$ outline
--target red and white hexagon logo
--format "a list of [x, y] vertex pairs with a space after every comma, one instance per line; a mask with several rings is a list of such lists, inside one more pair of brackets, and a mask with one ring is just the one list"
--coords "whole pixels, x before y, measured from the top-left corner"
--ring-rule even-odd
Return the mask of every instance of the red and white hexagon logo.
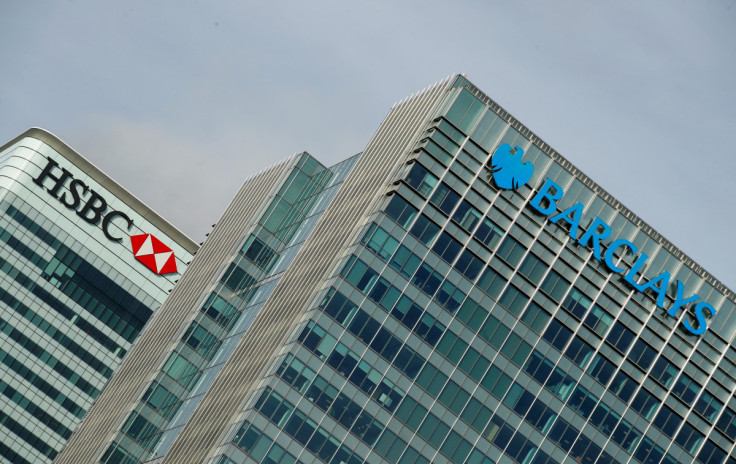
[[130, 237], [135, 258], [155, 273], [160, 275], [177, 272], [177, 268], [174, 254], [172, 250], [151, 234], [142, 234]]

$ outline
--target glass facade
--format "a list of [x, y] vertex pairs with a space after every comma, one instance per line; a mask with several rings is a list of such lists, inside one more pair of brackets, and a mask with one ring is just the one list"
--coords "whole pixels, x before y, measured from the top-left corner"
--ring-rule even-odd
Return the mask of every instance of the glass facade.
[[[1, 191], [0, 204], [0, 396], [0, 462], [17, 464], [51, 462], [84, 416], [172, 286], [173, 279], [155, 276], [145, 269], [139, 270], [127, 243], [109, 242], [102, 230], [78, 218], [42, 187], [33, 182], [50, 158], [90, 185], [143, 226], [138, 216], [92, 178], [44, 141], [57, 142], [49, 134], [37, 133], [5, 146], [0, 152]], [[178, 255], [184, 259], [192, 255], [179, 246]]]
[[[313, 295], [280, 343], [264, 347], [270, 360], [242, 394], [236, 408], [196, 416], [197, 395], [217, 379], [217, 360], [228, 361], [227, 336], [235, 343], [246, 343], [251, 319], [282, 310], [278, 304], [268, 305], [281, 273], [300, 272], [285, 256], [339, 226], [324, 225], [311, 235], [310, 220], [328, 219], [329, 195], [357, 196], [353, 178], [372, 175], [368, 153], [378, 151], [372, 141], [362, 156], [349, 160], [352, 169], [343, 184], [327, 176], [314, 187], [310, 213], [297, 214], [274, 197], [256, 230], [275, 220], [296, 233], [273, 243], [274, 229], [243, 235], [242, 253], [217, 278], [227, 288], [229, 279], [253, 286], [240, 289], [249, 299], [220, 292], [208, 297], [194, 319], [216, 321], [225, 308], [234, 315], [233, 332], [198, 336], [190, 351], [205, 349], [213, 359], [171, 373], [178, 351], [174, 351], [158, 375], [169, 373], [170, 382], [193, 387], [190, 394], [144, 406], [174, 420], [138, 436], [133, 414], [123, 425], [129, 449], [148, 446], [149, 454], [123, 454], [120, 439], [94, 458], [106, 463], [183, 462], [181, 449], [204, 449], [189, 461], [222, 464], [267, 463], [468, 463], [472, 464], [635, 463], [736, 463], [736, 350], [732, 318], [734, 295], [459, 75], [448, 83], [434, 105], [429, 105], [410, 144], [393, 153], [389, 179], [381, 178], [370, 205], [343, 238], [336, 235], [328, 273], [303, 276], [301, 282]], [[499, 189], [493, 179], [492, 154], [503, 143], [518, 148], [535, 169], [530, 181], [514, 190]], [[529, 204], [549, 179], [566, 192], [552, 206], [559, 218], [553, 221]], [[176, 443], [178, 426], [211, 431], [217, 422], [220, 431], [197, 443]], [[646, 254], [647, 266], [637, 266], [635, 253], [614, 252], [613, 239], [634, 243], [639, 256]], [[605, 264], [601, 253], [609, 248], [616, 267], [637, 269], [634, 282]], [[695, 301], [706, 301], [716, 310], [697, 316]], [[200, 323], [194, 321], [179, 342], [184, 348]], [[600, 238], [577, 239], [590, 227]], [[609, 227], [610, 239], [595, 228], [603, 221]], [[700, 324], [701, 336], [685, 329]], [[143, 398], [154, 397], [155, 381]], [[382, 128], [392, 125], [391, 112]], [[574, 215], [579, 202], [583, 217]], [[220, 305], [208, 314], [217, 297]]]
[[228, 359], [233, 349], [247, 332], [249, 327], [302, 243], [348, 172], [354, 160], [350, 159], [328, 170], [306, 153], [293, 159], [293, 166], [283, 180], [283, 184], [276, 194], [268, 200], [268, 206], [206, 299], [202, 307], [186, 330], [138, 405], [126, 421], [118, 437], [109, 447], [102, 458], [103, 462], [138, 462], [152, 456], [163, 456], [189, 418]]

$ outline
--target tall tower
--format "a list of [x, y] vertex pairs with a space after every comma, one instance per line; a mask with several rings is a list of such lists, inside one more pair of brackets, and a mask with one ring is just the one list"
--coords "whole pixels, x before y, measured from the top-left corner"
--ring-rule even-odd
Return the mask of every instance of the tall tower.
[[56, 137], [40, 129], [32, 129], [0, 148], [0, 461], [14, 463], [50, 463], [71, 435], [151, 317], [162, 303], [197, 248], [194, 243]]
[[306, 153], [294, 156], [247, 181], [67, 447], [56, 462], [163, 463], [508, 463], [725, 462], [736, 441], [736, 367], [734, 294], [527, 129], [459, 74], [395, 104], [362, 153], [328, 169]]

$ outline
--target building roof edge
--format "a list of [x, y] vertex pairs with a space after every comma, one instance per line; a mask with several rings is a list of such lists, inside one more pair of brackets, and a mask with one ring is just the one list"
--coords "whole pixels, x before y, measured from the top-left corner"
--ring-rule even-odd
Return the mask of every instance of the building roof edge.
[[118, 198], [127, 204], [178, 244], [190, 253], [194, 253], [200, 248], [194, 241], [151, 208], [118, 183], [54, 134], [42, 128], [32, 127], [0, 147], [0, 152], [8, 148], [25, 138], [34, 138], [48, 145], [61, 154]]

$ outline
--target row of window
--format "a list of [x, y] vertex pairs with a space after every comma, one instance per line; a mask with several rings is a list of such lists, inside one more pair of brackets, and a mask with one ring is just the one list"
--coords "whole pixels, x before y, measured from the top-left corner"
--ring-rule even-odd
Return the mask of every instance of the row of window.
[[[113, 369], [74, 341], [55, 326], [49, 323], [25, 304], [3, 289], [0, 289], [0, 299], [7, 307], [12, 309], [19, 315], [32, 323], [67, 350], [69, 352], [106, 378], [111, 376]], [[0, 258], [0, 268], [4, 271], [10, 266]]]
[[[258, 462], [273, 464], [303, 464], [290, 453], [256, 427], [248, 422], [246, 420], [236, 434], [234, 439], [234, 443], [249, 454], [253, 458]], [[361, 464], [363, 461], [354, 455], [345, 454], [340, 453], [339, 458], [345, 458], [341, 461], [348, 464]], [[223, 456], [217, 464], [238, 464], [233, 461]]]
[[1, 411], [0, 412], [0, 426], [4, 427], [27, 443], [48, 459], [53, 460], [58, 453], [42, 439], [37, 436], [23, 425], [12, 418], [8, 415]]
[[0, 318], [0, 331], [14, 341], [18, 347], [25, 350], [32, 355], [45, 364], [54, 371], [74, 385], [81, 391], [94, 399], [99, 393], [99, 389], [95, 387], [88, 381], [81, 377], [79, 373], [64, 364], [28, 337], [14, 327], [4, 319]]
[[7, 458], [11, 462], [15, 464], [33, 464], [22, 456], [20, 455], [4, 443], [0, 442], [0, 456]]
[[20, 392], [3, 381], [0, 381], [0, 393], [15, 403], [41, 422], [46, 425], [49, 429], [63, 438], [68, 439], [71, 434], [71, 430], [64, 425], [41, 407], [33, 403]]
[[[355, 435], [370, 446], [374, 444], [376, 440], [385, 427], [382, 423], [366, 412], [356, 403], [342, 393], [321, 376], [312, 374], [311, 382], [303, 384], [298, 391], [309, 400]], [[273, 420], [278, 425], [282, 425], [279, 421]], [[311, 376], [307, 371], [305, 377]]]
[[[490, 363], [477, 352], [472, 347], [468, 352], [468, 345], [463, 340], [458, 340], [456, 336], [450, 332], [446, 332], [438, 350], [456, 364], [460, 361], [460, 357], [467, 351], [468, 355], [464, 357], [464, 363], [461, 363], [461, 369], [466, 370], [468, 373], [472, 371], [474, 376], [478, 376], [485, 372]], [[503, 343], [510, 331], [494, 317], [491, 316], [486, 319], [486, 324], [481, 332], [481, 336], [486, 335], [489, 341], [492, 340], [498, 329], [499, 325], [506, 330], [499, 332], [492, 344], [498, 349], [502, 349], [505, 355], [513, 359], [520, 365], [524, 360], [531, 350], [531, 347], [520, 339], [517, 335], [512, 333], [508, 343]], [[374, 252], [382, 250], [381, 244], [388, 241], [388, 234], [381, 234], [382, 238], [376, 241], [378, 245], [373, 247]], [[495, 381], [508, 376], [503, 375], [499, 376], [500, 372], [496, 373], [492, 369], [486, 379]], [[431, 275], [428, 269], [426, 278], [413, 283], [421, 288], [423, 281], [429, 281]], [[438, 288], [441, 277], [438, 274], [438, 281], [427, 288]], [[502, 301], [508, 302], [507, 306], [511, 306], [514, 297], [510, 296]], [[371, 227], [366, 235], [369, 238], [377, 228]], [[458, 400], [463, 397], [462, 393], [454, 397]], [[369, 279], [362, 283], [368, 288]], [[382, 259], [388, 259], [389, 254], [387, 252]], [[525, 350], [517, 350], [521, 346], [525, 346]], [[397, 249], [392, 243], [391, 249]], [[441, 377], [441, 373], [439, 376], [435, 376], [435, 380]], [[370, 238], [363, 240], [370, 243]], [[467, 394], [464, 390], [460, 389], [460, 392]], [[502, 398], [503, 393], [497, 391]], [[360, 283], [357, 277], [355, 283]], [[511, 296], [511, 291], [506, 293]], [[521, 307], [526, 302], [522, 301]], [[479, 309], [476, 304], [475, 310]], [[430, 296], [433, 292], [430, 289]], [[433, 438], [432, 442], [436, 442]]]
[[[583, 368], [594, 351], [591, 346], [576, 337], [572, 338], [572, 332], [554, 319], [542, 337]], [[589, 298], [573, 286], [562, 304], [562, 308], [579, 319], [583, 319], [592, 302]], [[616, 321], [606, 340], [622, 353], [626, 353], [635, 338], [634, 333]], [[656, 357], [656, 351], [639, 338], [629, 356], [635, 364], [645, 371], [649, 368]], [[701, 398], [696, 404], [694, 409], [709, 421], [713, 421], [723, 404], [707, 391], [703, 391]], [[658, 381], [668, 387], [678, 372], [676, 368], [664, 358], [660, 357], [654, 367], [651, 374]], [[697, 385], [683, 372], [672, 392], [689, 404], [696, 399]], [[613, 318], [599, 307], [594, 307], [595, 311], [584, 319], [586, 325], [603, 335]], [[560, 300], [570, 284], [552, 269], [541, 287], [551, 281], [555, 284], [548, 286], [546, 293]], [[598, 355], [596, 364], [589, 372], [605, 386], [616, 368], [609, 362]], [[649, 420], [658, 403], [647, 391], [642, 391], [639, 396], [648, 396], [647, 401], [634, 401], [633, 406]], [[696, 447], [685, 430], [680, 443], [693, 454]], [[537, 266], [529, 265], [525, 270], [532, 278]], [[531, 258], [538, 260], [533, 254], [529, 254], [525, 264]], [[541, 279], [541, 272], [537, 271], [537, 277]]]
[[[563, 353], [584, 368], [593, 353], [592, 347], [577, 338], [570, 341], [572, 332], [568, 331], [567, 337], [563, 337], [556, 344], [560, 350], [570, 342], [570, 346]], [[565, 310], [577, 318], [582, 319], [591, 307], [591, 299], [574, 287], [569, 293], [562, 306]], [[559, 302], [566, 293], [570, 284], [555, 271], [551, 271], [543, 285], [545, 292]], [[646, 371], [657, 354], [641, 340], [637, 340], [637, 346], [632, 352], [632, 361]], [[530, 253], [521, 272], [537, 284], [548, 267], [531, 253]], [[594, 310], [586, 319], [586, 324], [601, 335], [605, 332], [613, 318], [599, 307]], [[443, 232], [435, 247], [435, 251], [448, 262], [452, 262], [457, 253], [451, 250], [459, 250], [462, 246], [449, 236], [443, 240], [445, 233]], [[599, 355], [591, 366], [595, 378], [605, 385], [616, 368], [608, 361]], [[608, 336], [612, 344], [625, 353], [635, 335], [617, 323], [622, 330], [613, 332]], [[449, 214], [459, 198], [444, 185], [440, 184], [438, 192], [442, 192], [435, 204]], [[721, 405], [708, 393], [697, 410], [711, 421]], [[518, 261], [524, 252], [514, 245], [514, 240], [509, 236], [497, 253], [501, 254], [502, 249], [507, 260]], [[655, 378], [672, 376], [671, 369], [666, 366], [657, 366], [663, 369], [652, 373]], [[651, 414], [656, 407], [645, 406], [649, 401], [634, 402], [643, 404], [640, 409], [651, 418]], [[509, 304], [503, 305], [506, 309], [523, 307], [526, 301], [517, 305], [513, 304], [513, 298], [508, 297]], [[420, 168], [415, 165], [413, 171], [420, 172]], [[531, 262], [535, 257], [538, 263]], [[637, 397], [649, 394], [644, 392]], [[538, 322], [537, 326], [544, 325]], [[506, 243], [512, 244], [504, 247]]]
[[[446, 328], [420, 306], [400, 292], [397, 288], [390, 284], [382, 277], [375, 281], [377, 273], [360, 260], [352, 256], [341, 272], [346, 280], [364, 293], [369, 289], [367, 296], [380, 305], [406, 327], [414, 332], [431, 346], [435, 345]], [[355, 304], [349, 303], [353, 310], [347, 312], [347, 307], [335, 308], [330, 308], [330, 312], [345, 311], [345, 316], [351, 316], [355, 308]], [[337, 301], [342, 305], [347, 304], [348, 300], [341, 298]], [[337, 321], [342, 324], [346, 319]], [[369, 329], [378, 330], [377, 326]], [[452, 293], [452, 289], [447, 289]]]
[[49, 398], [59, 404], [77, 418], [82, 418], [85, 412], [83, 408], [58, 390], [35, 373], [25, 365], [13, 357], [4, 350], [0, 349], [0, 361], [6, 366], [16, 373], [19, 377], [25, 380], [42, 392]]
[[[412, 279], [412, 283], [434, 298], [443, 307], [452, 312], [459, 307], [466, 295], [454, 285], [446, 280], [439, 286], [442, 276], [425, 264], [421, 264], [421, 259], [402, 245], [394, 238], [389, 235], [385, 230], [374, 223], [369, 227], [362, 240], [366, 247], [405, 276]], [[393, 287], [388, 287], [388, 283], [380, 277], [379, 283], [386, 282], [381, 285], [388, 290], [387, 296], [398, 295], [398, 290]], [[381, 303], [388, 311], [393, 303], [387, 304]], [[355, 278], [353, 284], [357, 286], [359, 279]], [[432, 285], [437, 285], [437, 288], [432, 288]], [[393, 259], [389, 260], [393, 252]], [[379, 296], [383, 300], [383, 293]], [[367, 286], [370, 281], [365, 281]], [[373, 301], [378, 301], [376, 297]]]
[[[329, 334], [323, 333], [323, 329], [319, 326], [310, 322], [305, 330], [299, 338], [303, 345], [311, 350], [324, 359], [325, 356], [329, 365], [339, 371], [354, 384], [365, 391], [361, 386], [361, 383], [354, 378], [355, 371], [350, 370], [360, 362], [363, 365], [364, 361], [358, 361], [358, 357], [349, 352], [345, 346], [339, 343], [335, 346], [332, 342], [328, 341], [324, 344], [324, 339], [330, 337]], [[379, 395], [378, 402], [392, 412], [404, 394], [402, 391], [401, 395]], [[352, 356], [353, 360], [349, 364], [350, 367], [346, 369], [341, 362], [348, 356]], [[298, 376], [295, 376], [295, 383], [302, 384], [303, 380], [299, 380]], [[336, 347], [332, 353], [328, 353], [327, 349], [332, 346]], [[313, 331], [308, 335], [304, 335], [310, 327]], [[383, 398], [391, 399], [390, 403], [380, 400]], [[341, 346], [345, 353], [339, 354]], [[310, 335], [315, 334], [316, 331], [317, 336], [311, 337]], [[322, 333], [322, 338], [318, 338], [320, 333]]]
[[[6, 261], [0, 259], [0, 269], [17, 283], [31, 292], [41, 301], [47, 304], [49, 308], [55, 311], [64, 318], [71, 321], [84, 332], [102, 345], [119, 358], [122, 358], [126, 352], [121, 346], [90, 323], [76, 314], [73, 310], [36, 284], [35, 280], [21, 272]], [[16, 308], [16, 301], [12, 296], [8, 296], [3, 299], [10, 307]], [[16, 311], [25, 313], [24, 306], [18, 306]], [[89, 360], [90, 365], [97, 365], [96, 361]], [[42, 326], [46, 321], [39, 321]], [[80, 352], [80, 358], [85, 355]]]
[[[567, 376], [550, 361], [535, 350], [524, 368], [536, 380], [558, 396], [563, 401], [568, 401], [568, 405], [624, 449], [631, 453], [638, 442], [642, 434], [606, 404], [580, 386], [574, 389], [575, 381]], [[648, 420], [652, 419], [653, 414], [659, 404], [655, 397], [642, 388], [631, 402], [631, 398], [637, 386], [635, 381], [619, 370], [608, 388], [626, 403], [631, 403], [631, 407]], [[686, 422], [674, 441], [684, 449], [693, 454], [704, 437]], [[654, 422], [659, 429], [667, 421], [664, 415], [661, 411]], [[598, 363], [593, 362], [587, 372], [597, 378], [595, 373]], [[564, 376], [570, 380], [561, 382], [568, 386], [563, 389], [559, 388], [560, 379]], [[667, 428], [665, 433], [672, 437], [675, 429]], [[612, 364], [608, 375], [600, 380], [609, 379], [613, 371]], [[676, 427], [680, 422], [667, 424]], [[603, 359], [600, 355], [595, 360]]]
[[[362, 458], [343, 445], [328, 432], [282, 397], [270, 388], [266, 388], [255, 405], [255, 409], [265, 416], [324, 462], [329, 463], [339, 455], [335, 462], [347, 462], [352, 458], [354, 462], [363, 462]], [[235, 441], [245, 444], [246, 436], [238, 440], [237, 433]]]
[[67, 267], [68, 271], [64, 273], [64, 280], [56, 286], [66, 295], [100, 320], [129, 342], [134, 340], [152, 313], [151, 309], [62, 243], [45, 229], [12, 205], [7, 207], [7, 215], [56, 251], [55, 258]]

